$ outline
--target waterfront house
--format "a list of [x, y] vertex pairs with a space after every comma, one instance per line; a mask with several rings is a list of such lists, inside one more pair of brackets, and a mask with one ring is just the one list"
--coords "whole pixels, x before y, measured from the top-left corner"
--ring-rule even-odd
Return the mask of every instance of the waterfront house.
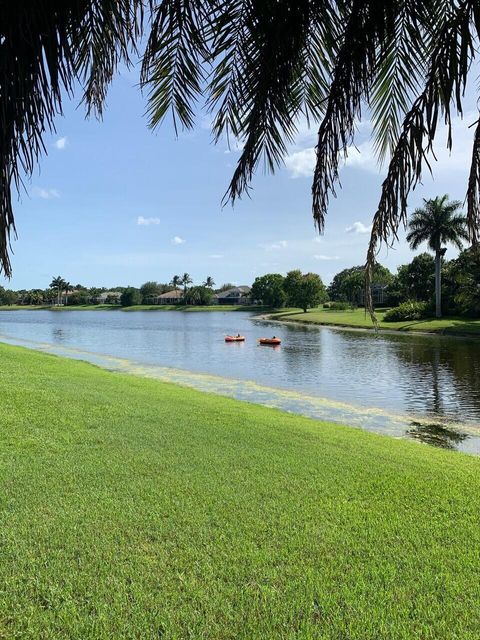
[[216, 295], [216, 300], [219, 305], [226, 305], [224, 304], [235, 305], [250, 304], [251, 302], [250, 294], [251, 288], [248, 286], [240, 286], [238, 287], [234, 287], [225, 291], [221, 292]]
[[153, 304], [180, 304], [183, 300], [183, 291], [179, 290], [171, 290], [160, 295], [153, 297]]
[[[121, 297], [121, 292], [115, 291], [107, 291], [99, 294], [95, 297], [95, 301], [99, 304], [119, 304]], [[76, 292], [71, 292], [74, 293]]]

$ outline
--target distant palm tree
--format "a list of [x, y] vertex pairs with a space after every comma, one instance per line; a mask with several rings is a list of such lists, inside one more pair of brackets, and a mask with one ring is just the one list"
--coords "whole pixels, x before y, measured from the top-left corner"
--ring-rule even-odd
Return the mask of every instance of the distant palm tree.
[[181, 284], [183, 285], [184, 289], [184, 300], [187, 292], [188, 284], [192, 284], [193, 280], [190, 275], [191, 274], [185, 273], [184, 273], [181, 279]]
[[49, 286], [57, 291], [57, 304], [60, 305], [60, 299], [61, 293], [63, 290], [65, 283], [64, 279], [60, 276], [58, 276], [53, 278]]
[[215, 283], [212, 277], [208, 276], [203, 284], [205, 287], [212, 289], [215, 284]]
[[177, 290], [178, 286], [182, 283], [182, 279], [180, 276], [176, 275], [172, 278], [172, 279], [170, 284], [173, 286], [175, 291]]
[[409, 229], [407, 240], [414, 251], [424, 242], [428, 242], [428, 246], [435, 254], [435, 283], [436, 317], [441, 318], [441, 261], [447, 249], [441, 246], [450, 243], [460, 249], [462, 248], [462, 240], [467, 240], [466, 217], [457, 212], [463, 204], [459, 201], [448, 201], [448, 194], [428, 200], [424, 199], [424, 207], [416, 209], [413, 213], [408, 225]]
[[70, 282], [64, 281], [63, 288], [63, 289], [65, 293], [65, 304], [68, 304], [68, 294], [73, 288]]

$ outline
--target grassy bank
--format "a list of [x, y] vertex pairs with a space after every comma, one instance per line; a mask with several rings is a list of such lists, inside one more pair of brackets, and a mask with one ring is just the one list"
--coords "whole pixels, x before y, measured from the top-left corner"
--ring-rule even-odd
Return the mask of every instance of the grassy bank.
[[480, 459], [323, 423], [142, 378], [110, 373], [82, 363], [1, 345], [2, 428], [0, 432], [1, 515], [0, 610], [0, 638], [39, 639], [176, 638], [233, 639], [308, 638], [362, 640], [479, 638]]
[[[377, 316], [380, 329], [389, 330], [405, 331], [409, 332], [414, 331], [450, 334], [455, 335], [480, 335], [480, 320], [457, 317], [447, 317], [440, 319], [429, 319], [416, 321], [384, 322], [383, 318], [384, 312], [377, 310]], [[271, 315], [273, 319], [323, 325], [340, 326], [358, 328], [373, 329], [373, 323], [364, 309], [359, 309], [344, 311], [337, 311], [321, 308], [309, 310], [306, 314], [298, 311], [278, 312]]]

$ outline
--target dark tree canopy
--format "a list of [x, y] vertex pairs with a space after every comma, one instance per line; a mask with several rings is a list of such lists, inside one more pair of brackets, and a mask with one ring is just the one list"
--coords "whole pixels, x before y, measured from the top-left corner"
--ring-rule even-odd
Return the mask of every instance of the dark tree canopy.
[[451, 261], [450, 266], [450, 275], [453, 279], [453, 283], [455, 310], [463, 315], [475, 317], [480, 317], [480, 252], [469, 249], [461, 252], [457, 259]]
[[212, 304], [214, 295], [211, 289], [205, 286], [194, 286], [189, 289], [186, 293], [184, 300], [185, 304], [189, 304], [203, 306], [207, 305]]
[[[348, 268], [341, 271], [334, 276], [331, 283], [328, 288], [328, 294], [331, 300], [336, 301], [352, 301], [354, 297], [364, 286], [364, 267], [360, 265]], [[377, 262], [373, 270], [373, 276], [372, 283], [377, 284], [386, 285], [391, 283], [393, 277], [391, 273], [387, 268]]]
[[125, 307], [137, 305], [141, 303], [141, 295], [139, 289], [132, 287], [128, 287], [122, 292], [120, 300], [121, 305]]
[[308, 308], [316, 307], [327, 299], [326, 289], [319, 275], [314, 273], [308, 273], [304, 274], [299, 270], [294, 270], [287, 273], [283, 286], [285, 292], [287, 297], [287, 303], [289, 306], [300, 307], [306, 312]]
[[284, 290], [284, 283], [285, 279], [281, 274], [271, 273], [256, 278], [251, 289], [251, 297], [253, 301], [260, 302], [265, 305], [274, 308], [279, 308], [284, 306], [286, 299], [286, 294]]
[[435, 284], [434, 283], [434, 259], [429, 253], [423, 253], [414, 257], [412, 261], [408, 264], [399, 266], [397, 275], [395, 281], [395, 285], [398, 290], [399, 295], [402, 299], [418, 301], [430, 301], [433, 296]]
[[147, 304], [152, 301], [153, 298], [159, 295], [163, 292], [162, 287], [158, 282], [154, 281], [148, 281], [141, 285], [140, 290], [141, 299], [143, 304]]
[[[143, 33], [147, 42], [140, 79], [147, 95], [150, 127], [157, 127], [168, 112], [173, 114], [175, 126], [191, 128], [202, 105], [212, 114], [214, 140], [228, 135], [241, 141], [243, 148], [226, 196], [233, 201], [247, 191], [259, 163], [273, 171], [283, 160], [289, 142], [294, 139], [299, 119], [306, 118], [318, 128], [317, 158], [312, 187], [314, 221], [322, 232], [329, 201], [338, 184], [339, 164], [354, 140], [356, 123], [368, 108], [378, 157], [387, 163], [387, 171], [375, 213], [367, 258], [367, 276], [370, 280], [380, 241], [391, 243], [406, 220], [408, 195], [433, 157], [432, 145], [439, 123], [445, 122], [449, 133], [446, 145], [451, 148], [451, 116], [463, 113], [463, 96], [468, 77], [476, 72], [474, 64], [480, 23], [479, 0], [198, 0], [27, 0], [0, 4], [0, 261], [6, 276], [11, 273], [8, 251], [9, 237], [14, 228], [11, 192], [12, 183], [19, 189], [22, 176], [30, 174], [39, 155], [44, 151], [43, 134], [54, 127], [54, 118], [62, 110], [62, 97], [80, 84], [87, 111], [101, 114], [109, 84], [119, 64], [127, 63]], [[472, 129], [473, 148], [467, 195], [468, 234], [472, 244], [477, 244], [480, 222], [480, 118]]]

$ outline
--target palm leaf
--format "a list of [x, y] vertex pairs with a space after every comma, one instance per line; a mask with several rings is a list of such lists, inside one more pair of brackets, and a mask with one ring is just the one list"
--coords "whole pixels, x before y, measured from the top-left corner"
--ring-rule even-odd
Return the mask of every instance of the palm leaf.
[[205, 78], [204, 65], [209, 56], [205, 35], [217, 7], [214, 0], [201, 2], [193, 0], [164, 0], [157, 8], [143, 60], [141, 78], [142, 86], [148, 90], [148, 110], [150, 127], [155, 128], [161, 123], [168, 111], [172, 111], [174, 126], [177, 131], [177, 117], [184, 128], [191, 128], [194, 123], [194, 109], [201, 92]]
[[[462, 110], [462, 98], [471, 61], [474, 54], [472, 35], [470, 31], [474, 0], [468, 0], [456, 6], [446, 15], [443, 27], [438, 34], [430, 55], [428, 76], [423, 90], [405, 117], [401, 133], [390, 162], [387, 175], [382, 185], [382, 192], [377, 211], [374, 216], [370, 241], [367, 253], [366, 286], [368, 290], [371, 282], [372, 268], [375, 263], [379, 243], [383, 241], [391, 244], [393, 240], [398, 240], [398, 226], [407, 224], [407, 195], [422, 177], [423, 162], [430, 168], [428, 157], [435, 136], [439, 115], [442, 113], [448, 128], [447, 146], [451, 149], [451, 119], [452, 103], [461, 114]], [[369, 297], [366, 303], [375, 322], [373, 306]]]

